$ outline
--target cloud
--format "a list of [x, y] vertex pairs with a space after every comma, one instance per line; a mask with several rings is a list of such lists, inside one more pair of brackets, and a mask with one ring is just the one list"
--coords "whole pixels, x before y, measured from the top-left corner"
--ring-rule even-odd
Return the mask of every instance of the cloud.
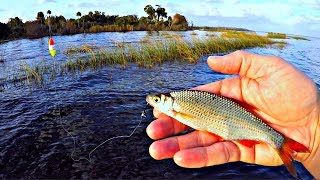
[[38, 2], [39, 4], [50, 3], [50, 2], [55, 3], [57, 1], [55, 0], [38, 0]]
[[84, 8], [97, 7], [97, 5], [93, 3], [85, 2], [81, 3], [78, 3], [68, 4], [68, 7], [75, 7], [79, 8], [80, 7]]
[[316, 10], [319, 10], [320, 8], [320, 0], [289, 0], [290, 5], [291, 4], [294, 4], [300, 7], [304, 8], [308, 8]]

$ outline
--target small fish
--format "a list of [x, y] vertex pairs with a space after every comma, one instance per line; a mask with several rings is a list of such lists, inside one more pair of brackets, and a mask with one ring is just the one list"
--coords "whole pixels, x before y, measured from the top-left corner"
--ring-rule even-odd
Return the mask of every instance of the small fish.
[[248, 147], [252, 147], [256, 144], [263, 142], [269, 144], [279, 155], [289, 172], [296, 177], [297, 175], [294, 167], [292, 163], [293, 159], [291, 155], [294, 151], [299, 152], [310, 152], [305, 146], [279, 133], [266, 124], [260, 119], [234, 101], [228, 98], [215, 94], [207, 92], [194, 90], [184, 90], [164, 94], [154, 95], [147, 95], [146, 102], [163, 113], [173, 118], [190, 127], [195, 129], [212, 133], [217, 135], [226, 140], [236, 141]]

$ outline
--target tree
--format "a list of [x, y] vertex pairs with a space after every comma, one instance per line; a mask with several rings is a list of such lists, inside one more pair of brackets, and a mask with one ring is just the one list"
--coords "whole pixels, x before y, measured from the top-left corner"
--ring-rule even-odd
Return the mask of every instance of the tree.
[[188, 27], [188, 23], [185, 17], [186, 16], [184, 16], [180, 14], [175, 14], [172, 21], [172, 25], [179, 29], [187, 29]]
[[0, 41], [2, 39], [6, 39], [11, 33], [10, 27], [6, 24], [0, 22]]
[[91, 19], [93, 16], [93, 12], [91, 10], [88, 14]]
[[16, 17], [14, 18], [10, 18], [8, 23], [7, 24], [10, 28], [12, 33], [11, 36], [15, 38], [18, 37], [22, 37], [24, 34], [25, 33], [24, 24], [20, 18]]
[[37, 16], [36, 18], [39, 22], [40, 20], [41, 27], [43, 25], [45, 20], [44, 13], [40, 11], [40, 12], [37, 13]]
[[38, 38], [43, 36], [44, 35], [41, 27], [42, 25], [38, 23], [40, 22], [38, 20], [34, 21], [28, 21], [25, 23], [26, 37], [29, 38]]
[[155, 19], [155, 12], [156, 12], [154, 8], [150, 5], [146, 5], [148, 6], [145, 6], [144, 10], [148, 15], [148, 17], [151, 21]]
[[47, 12], [48, 16], [48, 21], [49, 31], [50, 37], [51, 35], [51, 29], [50, 20], [51, 10], [48, 10]]
[[171, 16], [170, 15], [167, 19], [168, 24], [169, 28], [172, 24], [172, 20], [173, 21]]
[[135, 25], [138, 24], [138, 19], [137, 15], [126, 15], [128, 16], [117, 17], [116, 20], [115, 24], [119, 26], [131, 25]]
[[160, 18], [160, 17], [165, 18], [167, 18], [167, 11], [166, 13], [165, 8], [163, 8], [159, 5], [155, 5], [157, 6], [157, 10], [156, 8], [155, 12], [157, 15], [157, 22], [159, 22]]
[[80, 28], [80, 26], [79, 21], [81, 16], [81, 12], [77, 12], [76, 15], [76, 16], [80, 17], [78, 19], [78, 28]]
[[65, 26], [66, 30], [66, 32], [64, 33], [69, 34], [74, 34], [78, 32], [76, 26], [77, 25], [73, 22], [69, 20], [70, 21], [67, 21]]

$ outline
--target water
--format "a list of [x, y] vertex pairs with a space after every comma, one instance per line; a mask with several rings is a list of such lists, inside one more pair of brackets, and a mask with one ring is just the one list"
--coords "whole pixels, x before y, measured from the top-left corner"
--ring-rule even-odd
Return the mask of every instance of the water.
[[[178, 167], [172, 160], [155, 161], [149, 156], [148, 147], [153, 141], [147, 137], [145, 131], [146, 127], [152, 120], [152, 112], [150, 107], [147, 111], [147, 118], [143, 118], [141, 125], [131, 138], [117, 139], [106, 143], [95, 151], [91, 156], [92, 162], [83, 160], [75, 161], [71, 160], [87, 157], [90, 151], [99, 144], [108, 138], [120, 135], [129, 135], [139, 122], [141, 113], [145, 106], [145, 95], [151, 93], [185, 89], [229, 77], [211, 71], [207, 66], [205, 61], [206, 57], [201, 57], [198, 64], [193, 64], [174, 62], [166, 63], [153, 69], [140, 68], [132, 64], [124, 69], [120, 67], [106, 67], [96, 71], [89, 70], [74, 76], [59, 76], [46, 85], [29, 89], [25, 86], [13, 85], [5, 86], [0, 95], [0, 178], [26, 178], [30, 179], [41, 178], [144, 178], [170, 179], [219, 178], [237, 179], [241, 178], [264, 178], [268, 179], [277, 178], [285, 179], [292, 178], [287, 171], [284, 166], [274, 167], [268, 167], [243, 163], [239, 162], [198, 169], [187, 169]], [[11, 76], [20, 71], [19, 67], [21, 63], [31, 64], [44, 63], [63, 63], [68, 57], [62, 53], [66, 48], [75, 45], [89, 44], [110, 48], [114, 47], [114, 42], [136, 43], [145, 37], [160, 38], [159, 33], [135, 32], [128, 33], [105, 33], [54, 37], [59, 53], [54, 61], [47, 52], [47, 38], [32, 40], [21, 40], [13, 41], [0, 45], [0, 57], [6, 60], [0, 67], [0, 82], [4, 82]], [[282, 57], [297, 67], [313, 79], [320, 88], [320, 40], [312, 37], [310, 41], [287, 40], [290, 44], [283, 49], [263, 48], [255, 48], [247, 51], [261, 54], [276, 55]], [[300, 178], [313, 179], [300, 163], [295, 163]], [[181, 32], [186, 38], [190, 37], [190, 32]], [[74, 145], [73, 138], [76, 140], [74, 153], [71, 159]], [[202, 36], [206, 32], [197, 32]], [[63, 128], [70, 131], [69, 135]]]

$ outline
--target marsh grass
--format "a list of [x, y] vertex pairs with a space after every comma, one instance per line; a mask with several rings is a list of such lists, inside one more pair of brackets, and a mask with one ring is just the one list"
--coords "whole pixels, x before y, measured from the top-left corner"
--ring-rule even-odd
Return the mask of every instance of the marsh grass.
[[[37, 84], [38, 84], [42, 83], [44, 78], [43, 73], [46, 72], [42, 69], [44, 68], [48, 68], [45, 66], [35, 66], [34, 68], [30, 67], [26, 64], [21, 64], [21, 68], [23, 69], [25, 73], [25, 77], [28, 84], [31, 84], [29, 83], [33, 82]], [[54, 72], [53, 70], [52, 73]]]
[[267, 35], [268, 38], [281, 39], [286, 39], [287, 37], [287, 35], [283, 33], [280, 33], [268, 32]]
[[196, 36], [199, 35], [195, 32], [191, 32], [190, 35], [192, 36]]
[[288, 44], [286, 43], [287, 42], [281, 41], [276, 44], [276, 45], [278, 49], [282, 49]]
[[208, 34], [210, 33], [206, 33], [205, 36], [209, 37], [207, 36], [212, 37], [217, 37], [217, 35], [212, 33]]
[[302, 40], [311, 41], [308, 39], [303, 37], [297, 36], [290, 36], [290, 38], [297, 40]]
[[44, 79], [44, 74], [51, 73], [55, 73], [54, 78], [56, 74], [60, 73], [60, 75], [67, 74], [68, 72], [75, 73], [87, 70], [88, 69], [97, 69], [104, 66], [111, 65], [119, 65], [124, 68], [130, 63], [134, 63], [140, 66], [152, 68], [165, 62], [172, 61], [183, 61], [191, 63], [196, 63], [201, 56], [213, 53], [226, 53], [234, 50], [257, 47], [263, 47], [277, 43], [264, 36], [260, 36], [254, 33], [236, 32], [223, 32], [220, 37], [216, 36], [206, 36], [206, 38], [199, 38], [193, 35], [191, 40], [186, 40], [179, 35], [166, 35], [172, 38], [164, 38], [161, 40], [153, 40], [149, 39], [145, 41], [136, 44], [122, 43], [116, 43], [114, 48], [107, 49], [99, 48], [81, 47], [86, 56], [74, 59], [70, 59], [65, 63], [53, 68], [48, 65], [36, 66], [33, 68], [26, 65], [23, 66], [28, 81], [33, 78], [37, 82], [42, 82]]
[[99, 47], [94, 45], [81, 45], [83, 46], [75, 47], [70, 47], [66, 48], [66, 51], [65, 49], [64, 54], [68, 55], [72, 54], [83, 53], [87, 52], [88, 49], [90, 49], [90, 51], [95, 51], [99, 50]]

